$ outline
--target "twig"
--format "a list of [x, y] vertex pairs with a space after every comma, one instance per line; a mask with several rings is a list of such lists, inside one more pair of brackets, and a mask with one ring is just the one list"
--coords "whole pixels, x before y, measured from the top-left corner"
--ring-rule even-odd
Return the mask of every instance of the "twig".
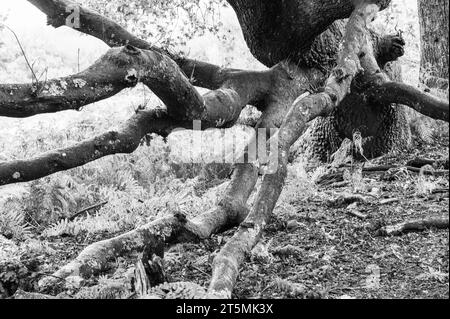
[[80, 71], [80, 48], [78, 48], [77, 56], [77, 60], [78, 74]]
[[208, 276], [210, 276], [210, 274], [205, 272], [205, 271], [202, 270], [197, 267], [191, 263], [190, 262], [189, 266], [202, 273]]
[[391, 169], [399, 169], [404, 168], [411, 172], [426, 175], [443, 176], [450, 173], [448, 170], [436, 170], [434, 171], [430, 170], [426, 170], [422, 168], [420, 168], [409, 166], [404, 166], [384, 165], [386, 166], [381, 166], [367, 167], [363, 168], [363, 172], [370, 173], [376, 173], [385, 172]]
[[13, 34], [18, 44], [26, 62], [33, 76], [36, 83], [36, 85], [39, 81], [26, 55], [25, 51], [22, 46], [20, 41], [17, 35], [11, 28], [4, 24], [1, 24]]
[[355, 203], [365, 203], [365, 204], [369, 203], [368, 199], [364, 196], [359, 194], [342, 194], [336, 198], [328, 200], [328, 205], [333, 206], [340, 207], [338, 206], [349, 205]]
[[432, 194], [442, 194], [449, 193], [449, 188], [438, 188], [440, 189], [436, 189], [432, 191]]
[[94, 209], [99, 208], [107, 204], [108, 202], [109, 201], [105, 201], [101, 202], [86, 208], [76, 213], [67, 219], [70, 221], [72, 221], [77, 217], [78, 217], [83, 214], [88, 212], [89, 211]]
[[367, 215], [354, 210], [346, 210], [346, 213], [355, 217], [362, 219], [367, 219], [368, 216]]
[[381, 205], [384, 205], [398, 202], [401, 201], [397, 198], [390, 198], [382, 200], [378, 203]]
[[51, 274], [43, 273], [44, 272], [39, 272], [37, 273], [36, 274], [36, 275], [41, 276], [52, 277], [61, 281], [63, 281], [71, 285], [75, 288], [76, 288], [72, 283], [65, 278]]

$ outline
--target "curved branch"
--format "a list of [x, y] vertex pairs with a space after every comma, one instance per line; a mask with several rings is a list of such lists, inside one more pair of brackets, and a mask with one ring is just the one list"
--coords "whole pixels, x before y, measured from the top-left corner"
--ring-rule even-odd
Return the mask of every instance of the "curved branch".
[[47, 83], [38, 83], [38, 87], [42, 87], [40, 91], [33, 90], [34, 85], [0, 85], [0, 116], [23, 117], [44, 113], [73, 109], [78, 109], [82, 106], [112, 96], [124, 88], [133, 86], [140, 82], [144, 83], [163, 101], [167, 108], [169, 116], [179, 121], [198, 120], [206, 121], [205, 125], [212, 127], [216, 126], [224, 127], [232, 125], [237, 121], [242, 110], [247, 104], [263, 99], [269, 92], [273, 78], [277, 73], [275, 69], [260, 72], [244, 71], [234, 71], [228, 74], [227, 79], [219, 89], [208, 92], [202, 97], [171, 58], [156, 51], [142, 50], [128, 45], [121, 48], [112, 48], [92, 66], [79, 74], [65, 78], [53, 80]]
[[[154, 111], [140, 112], [129, 120], [119, 131], [112, 131], [70, 147], [50, 152], [28, 160], [19, 160], [0, 164], [0, 185], [34, 180], [57, 172], [80, 166], [105, 156], [118, 153], [130, 153], [136, 149], [142, 137], [148, 133], [162, 133], [168, 135], [175, 127], [193, 128], [193, 120], [202, 120], [202, 129], [213, 127], [229, 127], [235, 124], [242, 110], [249, 102], [262, 99], [269, 93], [273, 80], [279, 76], [279, 70], [275, 68], [260, 72], [234, 71], [221, 88], [201, 96], [179, 69], [178, 65], [166, 55], [154, 51], [142, 50], [128, 45], [122, 48], [112, 48], [89, 69], [75, 76], [50, 82], [51, 87], [35, 96], [27, 90], [30, 86], [23, 86], [21, 90], [6, 93], [10, 86], [0, 86], [0, 92], [5, 92], [0, 97], [0, 115], [16, 115], [25, 116], [42, 112], [67, 109], [74, 105], [83, 105], [93, 100], [102, 98], [126, 85], [134, 85], [140, 81], [147, 85], [166, 105], [168, 116], [163, 119], [157, 119]], [[104, 83], [103, 90], [96, 90], [97, 83]], [[115, 83], [116, 90], [113, 85], [106, 86], [110, 82]]]
[[[47, 23], [56, 28], [63, 26], [67, 26], [84, 33], [100, 39], [111, 47], [122, 46], [129, 44], [142, 49], [164, 52], [164, 51], [135, 36], [115, 22], [103, 16], [92, 10], [82, 7], [76, 2], [68, 0], [27, 0], [33, 5], [43, 12], [47, 17]], [[69, 21], [71, 13], [79, 14], [77, 21]]]
[[67, 110], [77, 110], [84, 106], [113, 96], [124, 89], [135, 85], [136, 81], [127, 78], [127, 70], [123, 67], [119, 67], [113, 63], [112, 52], [111, 51], [93, 65], [84, 71], [74, 75], [52, 80], [30, 84], [0, 84], [0, 116], [13, 117], [18, 117], [22, 118], [44, 113], [52, 113]]
[[[239, 225], [247, 216], [249, 212], [246, 204], [256, 184], [258, 177], [258, 169], [251, 163], [235, 164], [231, 180], [221, 197], [216, 207], [188, 221], [179, 218], [169, 217], [160, 219], [120, 236], [88, 246], [76, 259], [63, 267], [52, 276], [47, 277], [40, 282], [41, 287], [55, 283], [57, 277], [63, 278], [74, 275], [88, 277], [93, 273], [99, 273], [105, 268], [111, 259], [121, 254], [135, 250], [142, 250], [146, 242], [144, 237], [149, 233], [153, 234], [162, 233], [158, 230], [164, 229], [168, 230], [163, 238], [168, 243], [173, 243], [187, 241], [194, 239], [203, 239], [208, 238], [212, 235]], [[270, 112], [263, 114], [263, 123], [271, 123], [277, 120], [277, 113]], [[97, 261], [93, 264], [91, 260]]]
[[41, 82], [36, 85], [0, 85], [0, 116], [24, 117], [41, 113], [45, 113], [71, 109], [77, 109], [87, 104], [113, 96], [124, 88], [134, 86], [140, 81], [147, 85], [166, 105], [171, 115], [178, 116], [183, 119], [200, 117], [205, 111], [205, 103], [202, 97], [189, 82], [187, 78], [180, 72], [178, 66], [167, 56], [154, 51], [140, 50], [128, 45], [121, 48], [112, 48], [88, 69], [74, 76], [53, 80], [46, 83]]
[[395, 82], [385, 82], [368, 91], [367, 95], [375, 101], [386, 103], [396, 103], [405, 105], [410, 107], [422, 114], [423, 114], [432, 118], [449, 122], [449, 105], [448, 101], [443, 100], [421, 91], [407, 84]]
[[[88, 34], [101, 40], [111, 47], [130, 45], [141, 49], [154, 51], [168, 56], [175, 61], [194, 85], [214, 90], [219, 88], [227, 79], [227, 73], [236, 70], [227, 69], [208, 63], [186, 58], [154, 46], [147, 42], [133, 35], [124, 28], [115, 22], [89, 9], [82, 7], [74, 1], [66, 0], [27, 0], [45, 14], [49, 25], [57, 28], [65, 25], [83, 33]], [[67, 25], [66, 20], [70, 14], [76, 7], [78, 11], [80, 21], [79, 25]]]
[[149, 110], [140, 111], [126, 122], [122, 127], [117, 130], [112, 130], [90, 139], [78, 143], [72, 146], [51, 151], [27, 160], [16, 160], [8, 162], [0, 162], [0, 185], [30, 181], [61, 171], [77, 167], [109, 155], [121, 153], [131, 153], [138, 147], [141, 140], [145, 134], [152, 133], [157, 133], [163, 135], [168, 135], [172, 129], [177, 126], [173, 120], [167, 117], [161, 118], [157, 111]]
[[378, 12], [378, 6], [362, 1], [355, 9], [348, 22], [343, 48], [338, 57], [338, 65], [334, 70], [327, 82], [325, 92], [301, 98], [293, 105], [277, 134], [271, 140], [278, 139], [278, 150], [270, 154], [271, 162], [270, 173], [265, 174], [254, 205], [246, 220], [241, 224], [238, 231], [226, 244], [215, 258], [213, 264], [213, 274], [209, 289], [209, 293], [225, 298], [230, 298], [239, 273], [239, 269], [245, 258], [260, 239], [263, 230], [277, 202], [286, 178], [287, 172], [288, 156], [291, 145], [299, 138], [308, 122], [329, 109], [336, 106], [348, 93], [352, 81], [361, 68], [361, 64], [368, 65], [367, 61], [360, 61], [360, 56], [364, 59], [370, 59], [370, 53], [374, 61], [372, 49], [368, 42], [366, 26]]

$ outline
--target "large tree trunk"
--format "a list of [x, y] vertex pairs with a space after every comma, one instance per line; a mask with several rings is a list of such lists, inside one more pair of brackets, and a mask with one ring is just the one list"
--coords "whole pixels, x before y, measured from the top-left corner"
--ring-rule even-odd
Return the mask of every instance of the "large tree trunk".
[[[363, 155], [368, 158], [373, 158], [392, 151], [399, 150], [410, 145], [411, 141], [411, 134], [405, 107], [401, 105], [368, 100], [364, 94], [359, 94], [355, 92], [347, 96], [342, 103], [327, 116], [317, 118], [293, 148], [294, 156], [302, 156], [326, 162], [331, 160], [331, 156], [339, 149], [344, 139], [353, 140], [354, 133], [359, 132], [363, 138], [363, 148], [364, 154], [354, 154], [358, 156]], [[384, 71], [392, 81], [402, 82], [402, 78], [399, 64], [395, 62], [385, 66]], [[356, 147], [347, 151], [357, 152]]]
[[[96, 36], [112, 46], [125, 45], [122, 49], [113, 48], [86, 72], [70, 77], [49, 82], [59, 89], [51, 93], [45, 82], [28, 85], [0, 85], [0, 116], [25, 117], [41, 113], [63, 111], [109, 97], [112, 92], [84, 85], [91, 82], [110, 83], [115, 90], [135, 85], [139, 80], [147, 85], [167, 106], [166, 112], [147, 110], [139, 112], [118, 131], [113, 131], [64, 149], [56, 150], [31, 159], [0, 163], [0, 185], [30, 180], [84, 164], [110, 154], [133, 151], [144, 134], [152, 132], [164, 135], [172, 130], [173, 126], [191, 128], [193, 120], [202, 120], [202, 126], [224, 128], [234, 125], [246, 104], [258, 105], [263, 114], [258, 126], [263, 129], [280, 128], [270, 139], [268, 147], [276, 140], [277, 149], [271, 148], [267, 167], [260, 157], [253, 163], [237, 163], [230, 183], [216, 207], [188, 221], [183, 213], [166, 216], [119, 236], [95, 243], [85, 248], [78, 257], [52, 275], [41, 279], [40, 287], [53, 287], [56, 282], [72, 276], [89, 277], [105, 270], [114, 258], [134, 250], [142, 250], [154, 235], [169, 244], [206, 238], [225, 229], [239, 225], [239, 229], [214, 259], [212, 279], [208, 291], [199, 286], [169, 285], [174, 297], [188, 297], [175, 292], [190, 290], [188, 296], [205, 295], [231, 297], [241, 264], [259, 240], [283, 188], [287, 174], [288, 154], [292, 145], [302, 134], [308, 122], [331, 113], [329, 125], [313, 134], [334, 133], [337, 138], [353, 133], [354, 128], [365, 128], [364, 135], [378, 137], [370, 142], [377, 148], [387, 145], [384, 140], [401, 141], [401, 107], [390, 108], [392, 103], [403, 103], [427, 115], [448, 121], [448, 103], [424, 94], [413, 87], [390, 81], [386, 73], [396, 80], [399, 75], [385, 64], [403, 54], [403, 40], [395, 36], [381, 38], [369, 34], [367, 27], [379, 10], [389, 4], [388, 0], [290, 0], [261, 1], [257, 0], [229, 0], [241, 22], [247, 42], [255, 56], [268, 65], [277, 64], [263, 72], [231, 70], [177, 56], [159, 49], [132, 35], [115, 23], [81, 7], [80, 31]], [[54, 27], [62, 26], [68, 8], [74, 5], [70, 0], [29, 0], [45, 13]], [[257, 181], [259, 168], [254, 163], [262, 164], [260, 168], [264, 174], [252, 208], [246, 205]], [[202, 95], [194, 88], [193, 84], [214, 90]], [[351, 14], [348, 24], [336, 19], [347, 17]]]
[[[293, 1], [273, 0], [269, 1], [251, 0], [227, 0], [233, 8], [237, 15], [246, 41], [253, 55], [262, 63], [270, 67], [284, 60], [289, 60], [301, 66], [320, 66], [321, 68], [330, 67], [332, 62], [336, 57], [336, 51], [343, 36], [345, 23], [337, 20], [349, 17], [352, 12], [357, 1], [349, 0], [337, 0], [317, 1], [301, 0]], [[390, 0], [384, 1], [374, 1], [383, 9], [389, 4]]]
[[448, 89], [449, 67], [449, 0], [418, 0], [419, 18], [421, 34], [421, 62], [420, 79], [422, 83], [431, 88], [446, 90]]
[[[253, 55], [261, 62], [268, 66], [285, 61], [291, 61], [303, 68], [314, 68], [323, 73], [324, 82], [336, 64], [337, 53], [344, 36], [346, 21], [337, 19], [347, 18], [354, 6], [352, 1], [338, 0], [322, 2], [316, 1], [274, 1], [266, 2], [247, 0], [233, 0], [229, 2], [236, 12], [244, 33], [245, 39]], [[404, 107], [387, 103], [368, 100], [364, 94], [350, 93], [330, 115], [316, 119], [305, 135], [293, 148], [295, 153], [325, 161], [338, 149], [345, 138], [352, 139], [356, 130], [360, 131], [364, 141], [364, 156], [375, 157], [410, 144], [411, 137]], [[404, 42], [400, 36], [392, 35], [381, 37], [372, 33], [375, 56], [380, 67], [393, 81], [401, 82], [401, 74], [399, 65], [389, 63], [404, 54], [403, 48]], [[321, 92], [325, 83], [306, 83], [304, 89], [312, 93]], [[381, 3], [382, 8], [387, 3]]]

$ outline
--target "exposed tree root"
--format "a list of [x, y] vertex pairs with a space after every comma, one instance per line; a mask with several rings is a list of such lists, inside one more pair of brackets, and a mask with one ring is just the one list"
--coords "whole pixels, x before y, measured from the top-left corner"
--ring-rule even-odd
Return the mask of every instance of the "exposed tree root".
[[79, 276], [85, 278], [89, 278], [92, 274], [97, 274], [107, 269], [108, 263], [114, 257], [126, 254], [133, 250], [143, 250], [146, 244], [155, 236], [168, 240], [182, 234], [192, 240], [197, 240], [196, 236], [195, 227], [188, 222], [183, 215], [177, 215], [158, 219], [158, 220], [116, 237], [110, 239], [97, 242], [85, 248], [77, 258], [57, 271], [52, 277], [44, 277], [39, 282], [40, 287], [46, 288], [55, 284], [61, 278], [66, 278], [70, 276]]
[[444, 216], [442, 217], [436, 217], [426, 218], [408, 221], [401, 223], [393, 225], [385, 226], [379, 229], [376, 233], [379, 236], [399, 236], [411, 232], [420, 232], [430, 228], [445, 229], [449, 227], [449, 216]]

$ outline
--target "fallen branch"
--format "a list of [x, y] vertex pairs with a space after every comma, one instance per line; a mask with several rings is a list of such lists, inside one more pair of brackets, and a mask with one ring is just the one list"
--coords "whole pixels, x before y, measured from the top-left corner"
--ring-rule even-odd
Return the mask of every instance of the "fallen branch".
[[400, 201], [400, 199], [396, 198], [387, 198], [389, 199], [384, 199], [379, 202], [379, 205], [385, 205], [395, 203]]
[[64, 299], [62, 298], [56, 297], [51, 295], [38, 293], [34, 292], [27, 292], [20, 289], [18, 289], [14, 295], [13, 294], [12, 299], [24, 299], [35, 300], [54, 299]]
[[411, 232], [420, 232], [430, 228], [445, 229], [449, 227], [449, 220], [448, 216], [444, 217], [436, 217], [428, 218], [413, 220], [393, 225], [385, 226], [379, 229], [376, 233], [379, 236], [399, 236]]
[[367, 219], [368, 217], [367, 215], [352, 209], [347, 209], [345, 212], [350, 215], [356, 217], [360, 219]]
[[437, 188], [439, 189], [435, 189], [430, 192], [433, 194], [444, 194], [449, 193], [449, 188]]
[[421, 168], [428, 165], [438, 168], [439, 167], [443, 167], [443, 168], [448, 170], [449, 168], [449, 158], [438, 160], [434, 160], [423, 158], [416, 158], [407, 162], [407, 166], [412, 167]]
[[409, 172], [426, 175], [439, 176], [444, 176], [449, 174], [449, 170], [428, 170], [426, 169], [409, 166], [384, 165], [384, 166], [363, 167], [363, 172], [366, 173], [376, 173], [385, 172], [394, 169], [405, 169], [409, 171]]
[[70, 221], [72, 221], [76, 218], [86, 213], [87, 213], [92, 210], [100, 208], [108, 204], [108, 201], [104, 201], [90, 206], [79, 211], [67, 219]]
[[367, 197], [364, 196], [359, 194], [343, 194], [337, 197], [338, 198], [328, 200], [327, 204], [331, 206], [339, 207], [352, 204], [355, 203], [367, 203], [369, 202], [367, 198]]
[[[447, 170], [432, 170], [410, 166], [383, 165], [381, 166], [363, 167], [361, 171], [365, 174], [378, 174], [387, 172], [391, 170], [400, 170], [404, 169], [411, 173], [427, 175], [432, 176], [447, 176], [450, 172]], [[322, 186], [327, 186], [335, 184], [335, 183], [340, 186], [349, 182], [344, 181], [344, 170], [339, 171], [328, 174], [321, 176], [319, 180], [315, 183]]]

